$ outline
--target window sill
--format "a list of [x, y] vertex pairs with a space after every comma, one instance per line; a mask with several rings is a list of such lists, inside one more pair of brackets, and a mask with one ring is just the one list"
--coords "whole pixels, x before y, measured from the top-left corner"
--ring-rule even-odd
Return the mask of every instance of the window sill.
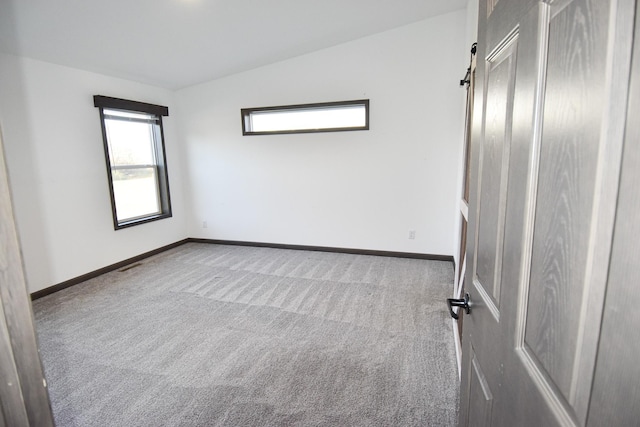
[[172, 217], [172, 212], [167, 213], [159, 214], [131, 220], [118, 223], [114, 224], [115, 231], [117, 230], [134, 226], [163, 219]]

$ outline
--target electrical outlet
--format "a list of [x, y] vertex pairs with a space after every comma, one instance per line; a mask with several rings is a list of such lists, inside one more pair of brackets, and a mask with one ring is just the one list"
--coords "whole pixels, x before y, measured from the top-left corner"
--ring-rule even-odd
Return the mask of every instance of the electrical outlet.
[[410, 240], [414, 240], [416, 235], [416, 231], [414, 230], [409, 230], [408, 237]]
[[202, 228], [207, 229], [205, 228], [209, 228], [208, 227], [207, 221], [203, 221], [202, 224]]

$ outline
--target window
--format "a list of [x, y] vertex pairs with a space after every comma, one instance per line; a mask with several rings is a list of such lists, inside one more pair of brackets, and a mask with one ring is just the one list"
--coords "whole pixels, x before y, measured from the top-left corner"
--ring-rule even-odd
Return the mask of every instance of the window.
[[94, 99], [94, 106], [99, 107], [101, 121], [115, 230], [126, 227], [173, 216], [171, 210], [162, 123], [162, 116], [168, 116], [168, 107], [96, 95]]
[[255, 135], [343, 131], [364, 130], [369, 130], [369, 100], [350, 101], [271, 107], [241, 109], [243, 131], [243, 135]]

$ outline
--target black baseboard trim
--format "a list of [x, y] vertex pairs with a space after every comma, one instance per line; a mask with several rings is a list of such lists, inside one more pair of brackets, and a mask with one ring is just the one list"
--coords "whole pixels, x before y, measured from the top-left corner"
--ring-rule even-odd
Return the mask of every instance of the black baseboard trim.
[[99, 276], [106, 273], [113, 271], [155, 255], [182, 245], [186, 243], [199, 243], [227, 245], [263, 247], [281, 249], [301, 250], [364, 255], [431, 260], [444, 261], [454, 263], [454, 256], [437, 255], [429, 254], [372, 250], [315, 246], [284, 244], [227, 240], [192, 238], [187, 238], [119, 262], [54, 285], [35, 292], [31, 293], [31, 301], [35, 300]]
[[427, 254], [421, 253], [398, 252], [390, 251], [371, 250], [317, 246], [298, 245], [256, 242], [194, 238], [188, 238], [187, 241], [193, 243], [202, 243], [227, 245], [263, 247], [282, 249], [286, 249], [327, 252], [378, 256], [430, 260], [454, 262], [453, 256]]
[[88, 273], [40, 290], [35, 292], [31, 293], [31, 300], [33, 301], [61, 290], [75, 285], [94, 278], [106, 273], [119, 269], [123, 267], [140, 261], [144, 259], [182, 245], [188, 242], [190, 239], [183, 239], [183, 240], [155, 249], [133, 257]]

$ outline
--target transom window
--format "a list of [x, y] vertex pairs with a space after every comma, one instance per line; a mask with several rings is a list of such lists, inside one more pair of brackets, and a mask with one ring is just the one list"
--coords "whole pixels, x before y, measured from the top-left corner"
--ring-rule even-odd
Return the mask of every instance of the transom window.
[[354, 101], [347, 101], [324, 103], [241, 109], [243, 131], [243, 135], [255, 135], [344, 131], [369, 130], [369, 100], [356, 100]]
[[162, 116], [168, 116], [168, 108], [155, 105], [101, 96], [94, 96], [94, 105], [100, 108], [104, 144], [115, 229], [126, 227], [171, 216], [171, 211], [162, 124]]

